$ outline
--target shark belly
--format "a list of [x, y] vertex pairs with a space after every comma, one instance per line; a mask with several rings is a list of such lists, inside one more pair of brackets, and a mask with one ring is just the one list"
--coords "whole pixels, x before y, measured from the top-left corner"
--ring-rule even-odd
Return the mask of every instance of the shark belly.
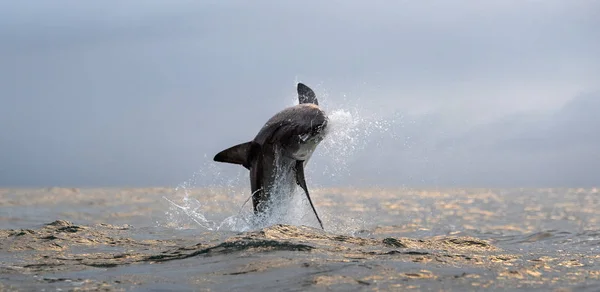
[[315, 149], [316, 149], [317, 143], [302, 143], [304, 144], [300, 144], [299, 149], [292, 154], [293, 158], [297, 160], [304, 161], [308, 160], [312, 155]]

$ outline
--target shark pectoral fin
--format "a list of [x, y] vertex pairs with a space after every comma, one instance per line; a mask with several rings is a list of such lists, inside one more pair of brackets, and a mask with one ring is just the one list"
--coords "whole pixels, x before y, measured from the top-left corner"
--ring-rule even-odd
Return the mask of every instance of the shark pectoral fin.
[[253, 209], [255, 214], [258, 214], [266, 208], [267, 200], [266, 195], [265, 197], [266, 192], [263, 185], [263, 177], [262, 160], [262, 156], [259, 155], [253, 163], [253, 165], [250, 169], [250, 179], [252, 195]]
[[318, 101], [314, 92], [314, 91], [307, 86], [301, 83], [297, 83], [297, 89], [299, 102], [300, 104], [311, 103], [317, 105], [318, 105]]
[[249, 164], [251, 154], [252, 146], [253, 142], [246, 142], [229, 148], [222, 151], [215, 155], [214, 161], [227, 163], [238, 164], [243, 166], [248, 169], [250, 169], [250, 162]]
[[322, 222], [318, 215], [310, 197], [307, 186], [305, 181], [304, 170], [304, 161], [300, 160], [297, 160], [295, 170], [296, 168], [296, 180], [298, 185], [304, 190], [311, 207], [319, 223], [321, 228], [324, 229]]

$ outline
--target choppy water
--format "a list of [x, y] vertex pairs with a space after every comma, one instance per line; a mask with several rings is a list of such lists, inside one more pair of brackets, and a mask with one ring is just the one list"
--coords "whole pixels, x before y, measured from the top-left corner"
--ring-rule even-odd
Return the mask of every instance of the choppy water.
[[[322, 290], [396, 290], [401, 289], [462, 291], [483, 288], [498, 290], [546, 290], [564, 287], [584, 291], [598, 291], [600, 284], [600, 195], [597, 189], [321, 189], [313, 190], [313, 199], [327, 230], [320, 230], [308, 209], [287, 218], [289, 225], [262, 225], [249, 219], [240, 207], [246, 198], [242, 190], [218, 189], [53, 189], [3, 189], [0, 193], [0, 280], [2, 289], [31, 290], [78, 289], [139, 290], [206, 290], [229, 291], [264, 290], [273, 291]], [[303, 201], [298, 199], [294, 206], [301, 209]], [[297, 226], [304, 223], [314, 227]]]

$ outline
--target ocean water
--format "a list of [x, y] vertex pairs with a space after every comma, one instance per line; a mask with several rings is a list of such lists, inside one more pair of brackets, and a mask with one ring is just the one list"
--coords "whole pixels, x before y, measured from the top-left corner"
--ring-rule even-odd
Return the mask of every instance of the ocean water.
[[169, 188], [141, 189], [50, 189], [4, 189], [0, 191], [0, 281], [2, 290], [61, 290], [94, 289], [144, 291], [176, 290], [181, 291], [217, 291], [384, 290], [459, 291], [483, 289], [496, 290], [549, 290], [564, 288], [580, 291], [598, 291], [600, 287], [600, 197], [597, 189], [382, 189], [314, 189], [313, 198], [326, 230], [318, 228], [311, 212], [300, 198], [291, 206], [304, 211], [282, 217], [283, 224], [252, 221], [250, 212], [239, 210], [245, 199], [236, 191], [202, 188], [176, 190]]

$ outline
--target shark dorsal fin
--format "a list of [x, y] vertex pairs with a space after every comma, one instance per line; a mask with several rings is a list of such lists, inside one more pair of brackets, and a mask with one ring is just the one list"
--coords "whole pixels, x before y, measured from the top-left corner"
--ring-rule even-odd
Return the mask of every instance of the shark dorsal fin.
[[307, 86], [302, 83], [298, 83], [297, 88], [299, 103], [302, 104], [307, 103], [311, 103], [317, 105], [318, 105], [318, 101], [314, 92], [314, 91]]
[[247, 142], [240, 144], [236, 145], [222, 151], [215, 155], [214, 161], [221, 162], [236, 164], [239, 164], [249, 169], [250, 165], [250, 157], [252, 146], [252, 142]]

